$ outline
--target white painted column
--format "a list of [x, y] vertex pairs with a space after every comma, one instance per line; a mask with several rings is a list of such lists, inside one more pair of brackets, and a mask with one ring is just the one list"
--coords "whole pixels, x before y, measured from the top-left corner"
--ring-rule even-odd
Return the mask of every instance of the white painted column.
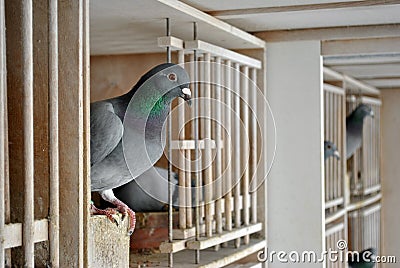
[[381, 116], [381, 132], [382, 130], [381, 150], [382, 158], [381, 156], [382, 199], [382, 234], [381, 244], [382, 248], [381, 255], [395, 255], [398, 260], [400, 257], [400, 231], [399, 229], [400, 215], [399, 211], [400, 197], [399, 193], [400, 189], [400, 179], [399, 181], [400, 167], [399, 163], [400, 155], [400, 104], [400, 89], [381, 90], [382, 105]]
[[[320, 43], [316, 41], [300, 41], [298, 42], [289, 42], [271, 43], [267, 45], [267, 98], [271, 106], [276, 123], [277, 143], [276, 157], [267, 180], [268, 196], [267, 202], [268, 208], [268, 251], [284, 252], [298, 251], [301, 255], [303, 251], [315, 250], [318, 258], [325, 247], [324, 222], [324, 194], [322, 145], [323, 139], [323, 105], [322, 74], [322, 59], [320, 55]], [[273, 125], [268, 121], [268, 158], [271, 159], [273, 154]], [[279, 267], [292, 267], [293, 263], [280, 263], [275, 255], [274, 262], [269, 264], [268, 268]], [[303, 263], [294, 265], [296, 267], [324, 267], [322, 263]]]

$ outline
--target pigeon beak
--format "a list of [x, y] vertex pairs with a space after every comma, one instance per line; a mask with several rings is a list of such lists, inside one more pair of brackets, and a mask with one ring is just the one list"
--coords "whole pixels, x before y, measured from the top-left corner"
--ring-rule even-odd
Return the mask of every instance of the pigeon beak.
[[183, 87], [182, 92], [181, 98], [185, 100], [188, 104], [190, 107], [191, 105], [191, 90], [188, 88], [184, 88]]
[[374, 117], [374, 112], [375, 111], [371, 110], [370, 115], [373, 119]]
[[333, 156], [337, 158], [337, 160], [340, 160], [340, 153], [336, 150], [335, 150], [333, 155], [335, 155]]

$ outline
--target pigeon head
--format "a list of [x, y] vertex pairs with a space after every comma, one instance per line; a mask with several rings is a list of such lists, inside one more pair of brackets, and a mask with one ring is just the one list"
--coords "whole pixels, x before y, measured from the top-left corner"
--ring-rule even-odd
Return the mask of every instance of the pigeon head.
[[157, 88], [162, 90], [163, 96], [163, 100], [168, 103], [177, 97], [181, 97], [183, 99], [188, 102], [189, 106], [191, 103], [191, 91], [189, 88], [190, 79], [188, 74], [181, 66], [174, 64], [169, 63], [165, 63], [155, 67], [148, 73], [153, 74], [152, 79], [154, 79]]
[[361, 104], [356, 107], [356, 108], [352, 113], [354, 117], [354, 119], [359, 121], [363, 121], [363, 119], [367, 116], [369, 116], [374, 117], [374, 113], [372, 109], [369, 105], [363, 104]]
[[164, 117], [168, 111], [170, 103], [176, 98], [180, 97], [186, 101], [190, 106], [191, 102], [191, 91], [189, 88], [190, 79], [188, 74], [181, 66], [170, 63], [164, 63], [154, 67], [144, 75], [141, 78], [131, 91], [132, 98], [131, 102], [133, 102], [137, 113], [144, 117], [149, 116], [149, 118]]
[[333, 143], [329, 141], [324, 141], [324, 158], [325, 160], [332, 156], [339, 160], [340, 160], [340, 155], [337, 149], [337, 146]]

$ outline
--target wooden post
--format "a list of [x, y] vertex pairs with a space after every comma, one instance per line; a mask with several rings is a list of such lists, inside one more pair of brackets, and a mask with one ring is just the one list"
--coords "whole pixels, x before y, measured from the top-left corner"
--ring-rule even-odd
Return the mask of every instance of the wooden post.
[[58, 122], [58, 15], [57, 0], [50, 0], [49, 3], [49, 132], [50, 174], [50, 186], [49, 195], [50, 195], [49, 226], [50, 263], [52, 267], [59, 267], [59, 169]]
[[[84, 149], [85, 136], [84, 127], [88, 127], [84, 120], [84, 109], [86, 117], [88, 112], [87, 88], [84, 84], [83, 78], [87, 79], [87, 68], [83, 67], [89, 65], [84, 54], [88, 53], [87, 44], [84, 40], [84, 29], [88, 19], [87, 14], [84, 10], [87, 3], [83, 0], [78, 1], [59, 1], [59, 36], [66, 37], [59, 40], [59, 68], [60, 72], [59, 81], [59, 139], [63, 142], [59, 143], [60, 201], [60, 218], [63, 218], [60, 222], [60, 267], [84, 267], [84, 230], [87, 226], [87, 197], [84, 192], [88, 186], [84, 170], [88, 157]], [[85, 104], [83, 101], [85, 95]]]
[[6, 175], [5, 168], [5, 146], [8, 146], [5, 143], [5, 119], [5, 110], [6, 86], [6, 61], [5, 38], [5, 18], [4, 1], [2, 0], [0, 2], [0, 266], [5, 264], [4, 236], [5, 218], [5, 196], [6, 198], [5, 189], [5, 179]]
[[89, 233], [90, 228], [89, 224], [91, 216], [90, 213], [91, 188], [90, 181], [90, 110], [90, 61], [89, 18], [89, 0], [83, 0], [83, 40], [83, 116], [83, 230], [84, 236], [83, 251], [84, 267], [90, 267], [91, 263], [89, 259], [90, 244], [93, 242], [92, 237]]
[[22, 44], [23, 64], [23, 114], [24, 136], [24, 210], [23, 233], [24, 263], [24, 267], [34, 267], [34, 192], [34, 172], [33, 117], [33, 23], [32, 0], [27, 0], [22, 3], [22, 26], [23, 40]]

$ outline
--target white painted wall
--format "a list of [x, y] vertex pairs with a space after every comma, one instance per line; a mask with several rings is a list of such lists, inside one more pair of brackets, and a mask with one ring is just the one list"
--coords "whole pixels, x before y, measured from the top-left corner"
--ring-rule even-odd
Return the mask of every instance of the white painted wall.
[[[283, 250], [288, 252], [296, 250], [300, 253], [304, 251], [314, 250], [319, 255], [324, 248], [325, 241], [324, 234], [324, 209], [323, 202], [324, 198], [322, 146], [323, 137], [322, 60], [320, 54], [320, 41], [300, 41], [298, 42], [290, 42], [272, 43], [267, 45], [267, 97], [275, 117], [277, 129], [277, 148], [275, 160], [267, 182], [268, 192], [268, 248], [269, 252]], [[307, 263], [300, 264], [286, 263], [279, 263], [275, 257], [274, 263], [270, 263], [268, 267], [323, 267], [322, 263], [313, 264]], [[273, 130], [270, 123], [269, 128], [269, 144], [273, 141]], [[273, 146], [269, 145], [268, 156], [271, 158]]]
[[[381, 124], [382, 136], [382, 170], [381, 174], [382, 178], [382, 220], [383, 241], [382, 246], [383, 248], [382, 255], [395, 255], [398, 263], [400, 260], [400, 212], [399, 208], [400, 204], [400, 89], [381, 90], [382, 104]], [[395, 265], [388, 264], [383, 267], [394, 267]]]

